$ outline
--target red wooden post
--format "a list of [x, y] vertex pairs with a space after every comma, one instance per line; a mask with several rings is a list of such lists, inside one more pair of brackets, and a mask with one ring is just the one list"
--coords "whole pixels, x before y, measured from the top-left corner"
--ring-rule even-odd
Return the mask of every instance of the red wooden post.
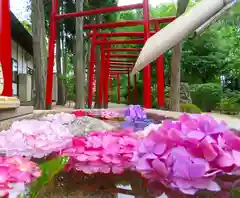
[[129, 66], [133, 67], [134, 63], [132, 62], [133, 63], [129, 62], [121, 62], [111, 61], [110, 59], [110, 64], [113, 65], [120, 65], [125, 66], [123, 65], [128, 66]]
[[[164, 58], [162, 54], [160, 57], [159, 56], [156, 63], [157, 65], [157, 89], [158, 105], [160, 107], [164, 107]], [[160, 28], [158, 23], [155, 23], [155, 31], [158, 31]]]
[[[133, 20], [129, 21], [125, 21], [115, 22], [99, 24], [90, 24], [84, 25], [84, 29], [93, 29], [91, 28], [101, 29], [116, 28], [120, 27], [135, 26], [142, 25], [144, 24], [144, 20]], [[156, 22], [163, 23], [167, 23], [171, 22], [177, 18], [174, 16], [172, 16], [170, 17], [155, 18], [148, 21], [151, 23], [155, 23]]]
[[3, 86], [3, 90], [2, 95], [5, 96], [12, 96], [13, 92], [12, 87], [12, 64], [11, 45], [11, 31], [10, 12], [10, 7], [9, 0], [1, 0], [0, 3], [0, 17], [1, 15], [0, 22], [0, 44], [1, 42], [0, 49], [0, 63], [2, 67], [3, 79], [4, 79]]
[[109, 86], [110, 90], [110, 100], [112, 103], [112, 97], [113, 99], [112, 94], [113, 96], [112, 83], [112, 77], [109, 77], [109, 81], [110, 87]]
[[91, 48], [90, 55], [89, 71], [89, 75], [88, 92], [88, 108], [92, 108], [93, 89], [94, 72], [95, 57], [96, 39], [96, 31], [94, 28], [93, 32]]
[[[144, 32], [98, 32], [97, 35], [97, 37], [107, 36], [108, 37], [142, 37], [144, 36]], [[88, 33], [88, 37], [89, 35], [90, 37], [94, 35], [92, 33]], [[155, 34], [155, 32], [151, 32], [151, 35]]]
[[142, 48], [106, 48], [105, 51], [112, 51], [110, 52], [116, 51], [120, 52], [123, 51], [121, 52], [132, 51], [137, 51], [138, 52], [142, 50]]
[[[145, 67], [143, 71], [143, 91], [144, 107], [147, 108], [151, 108], [151, 102], [152, 98], [151, 89], [151, 72], [150, 65], [149, 65]], [[144, 24], [144, 36], [145, 42], [150, 36], [150, 30], [149, 13], [149, 1], [147, 0], [143, 0], [143, 6]]]
[[87, 16], [100, 14], [105, 13], [103, 14], [114, 12], [130, 10], [141, 8], [143, 7], [143, 4], [141, 3], [136, 3], [138, 4], [134, 4], [128, 5], [118, 6], [103, 8], [96, 9], [92, 10], [88, 10], [80, 12], [66, 13], [57, 15], [56, 18], [60, 19], [63, 18], [76, 17]]
[[136, 77], [138, 76], [134, 75], [134, 104], [137, 104], [138, 102], [138, 95], [137, 82], [137, 78]]
[[128, 73], [128, 104], [132, 103], [131, 102], [131, 96], [130, 83], [130, 70]]
[[55, 17], [58, 11], [58, 0], [52, 0], [52, 4], [50, 20], [50, 33], [48, 51], [48, 58], [47, 73], [46, 92], [46, 107], [47, 109], [51, 109], [52, 103], [52, 94], [53, 80], [53, 76], [54, 58], [54, 46], [56, 39], [56, 19]]
[[[104, 95], [104, 107], [107, 108], [108, 106], [108, 95], [109, 95], [108, 91], [109, 83], [108, 85], [109, 81], [108, 82], [109, 78], [110, 64], [110, 52], [111, 51], [107, 52], [106, 56], [105, 75], [106, 75], [104, 81], [105, 79], [105, 83], [104, 88], [105, 86]], [[109, 46], [110, 45], [106, 46], [109, 47]]]
[[104, 87], [105, 71], [105, 49], [106, 43], [105, 45], [106, 39], [106, 37], [104, 37], [103, 40], [105, 42], [102, 42], [101, 47], [101, 60], [100, 75], [99, 90], [99, 100], [98, 102], [100, 106], [101, 108], [103, 104], [103, 97]]
[[131, 40], [127, 39], [129, 40], [109, 40], [105, 41], [103, 40], [99, 40], [98, 39], [97, 44], [144, 44], [144, 40], [142, 39], [129, 39]]
[[110, 54], [110, 57], [113, 58], [137, 58], [138, 56], [138, 54]]
[[118, 98], [118, 104], [120, 104], [120, 74], [117, 74], [117, 84]]

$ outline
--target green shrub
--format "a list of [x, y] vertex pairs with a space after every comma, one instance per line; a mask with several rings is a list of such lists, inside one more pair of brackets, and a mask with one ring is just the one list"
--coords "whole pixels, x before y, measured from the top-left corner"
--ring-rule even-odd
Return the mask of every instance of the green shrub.
[[207, 83], [205, 84], [191, 85], [190, 90], [192, 100], [193, 104], [197, 105], [202, 111], [209, 112], [215, 109], [216, 109], [217, 106], [221, 99], [223, 94], [221, 86], [219, 84], [211, 83]]
[[227, 98], [232, 98], [236, 100], [236, 102], [240, 104], [240, 91], [232, 91], [228, 89], [224, 91], [224, 96], [222, 97]]
[[222, 98], [219, 104], [218, 109], [220, 112], [221, 113], [231, 115], [235, 115], [239, 114], [240, 110], [240, 104], [238, 102], [238, 98], [230, 98], [224, 97], [226, 98]]
[[201, 113], [201, 109], [196, 106], [197, 105], [191, 104], [180, 104], [180, 110], [181, 112], [194, 113]]

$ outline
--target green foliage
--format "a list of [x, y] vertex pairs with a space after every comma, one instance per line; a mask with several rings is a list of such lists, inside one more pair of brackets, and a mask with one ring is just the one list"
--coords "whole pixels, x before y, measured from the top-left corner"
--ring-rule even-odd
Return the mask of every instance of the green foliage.
[[31, 24], [26, 20], [25, 20], [21, 21], [21, 22], [26, 30], [30, 33], [32, 33], [32, 29]]
[[68, 157], [58, 157], [46, 162], [45, 162], [40, 165], [40, 167], [42, 170], [42, 176], [39, 178], [37, 180], [30, 188], [29, 197], [32, 198], [37, 198], [41, 190], [45, 185], [50, 183], [50, 182], [54, 177], [56, 175], [61, 171], [63, 170], [69, 159]]
[[62, 76], [63, 81], [66, 88], [66, 100], [69, 101], [74, 101], [75, 99], [76, 92], [76, 88], [75, 84], [76, 84], [75, 76], [71, 75], [65, 75], [67, 76]]
[[218, 108], [220, 112], [220, 113], [232, 115], [236, 115], [239, 114], [240, 110], [240, 104], [238, 103], [237, 102], [238, 99], [236, 98], [222, 98], [219, 104], [218, 103]]
[[221, 86], [219, 84], [211, 83], [204, 83], [206, 84], [202, 84], [194, 85], [190, 86], [190, 92], [193, 103], [194, 104], [198, 106], [201, 110], [205, 112], [209, 112], [215, 109], [220, 101], [223, 94]]
[[201, 109], [195, 105], [193, 104], [180, 104], [180, 110], [181, 112], [194, 113], [198, 113], [196, 114], [201, 113]]
[[240, 196], [240, 188], [234, 188], [233, 190], [232, 188], [232, 192], [231, 195], [232, 193], [232, 198], [239, 198]]
[[224, 91], [223, 96], [221, 99], [221, 101], [219, 102], [217, 110], [221, 113], [226, 114], [232, 115], [236, 115], [240, 113], [240, 91], [232, 91], [227, 89], [227, 90]]
[[232, 91], [228, 89], [224, 91], [224, 97], [227, 98], [231, 98], [235, 99], [238, 104], [240, 104], [240, 91]]

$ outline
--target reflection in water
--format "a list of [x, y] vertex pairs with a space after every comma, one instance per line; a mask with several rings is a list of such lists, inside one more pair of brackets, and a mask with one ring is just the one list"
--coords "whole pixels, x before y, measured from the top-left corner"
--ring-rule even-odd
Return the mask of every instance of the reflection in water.
[[[141, 178], [139, 174], [131, 172], [127, 172], [121, 175], [108, 175], [100, 174], [88, 175], [77, 172], [70, 171], [72, 172], [64, 172], [58, 175], [51, 184], [47, 185], [42, 191], [39, 196], [39, 198], [155, 198], [194, 198], [231, 198], [231, 195], [228, 193], [230, 189], [223, 189], [227, 191], [222, 191], [217, 193], [202, 191], [193, 196], [182, 195], [179, 191], [174, 191], [169, 189], [158, 183], [159, 184], [149, 186], [149, 190], [146, 188], [148, 187], [145, 181]], [[154, 196], [149, 192], [153, 189], [150, 188], [158, 189], [159, 192], [166, 193], [161, 196]], [[221, 178], [222, 181], [229, 181], [239, 179], [239, 177], [232, 178], [228, 177], [226, 178]]]
[[129, 198], [133, 197], [140, 198], [153, 198], [144, 186], [144, 182], [139, 175], [139, 174], [131, 172], [127, 172], [122, 175], [105, 175], [103, 174], [87, 175], [73, 171], [69, 173], [65, 172], [60, 174], [55, 178], [53, 182], [45, 187], [40, 194], [39, 198]]
[[88, 175], [73, 171], [68, 173], [64, 172], [58, 175], [51, 184], [47, 185], [42, 191], [39, 196], [39, 198], [155, 198], [194, 198], [231, 198], [231, 195], [227, 191], [223, 191], [218, 193], [206, 192], [200, 192], [193, 196], [188, 196], [172, 190], [168, 189], [161, 185], [151, 186], [157, 188], [159, 192], [166, 193], [161, 196], [154, 196], [151, 194], [147, 188], [146, 182], [141, 178], [139, 174], [131, 172], [127, 172], [121, 175], [106, 175], [102, 174]]
[[[123, 194], [122, 193], [118, 193], [117, 196], [117, 198], [133, 198], [136, 196]], [[125, 186], [121, 185], [117, 185], [117, 189], [118, 188], [129, 190], [132, 190], [131, 185], [127, 185]]]

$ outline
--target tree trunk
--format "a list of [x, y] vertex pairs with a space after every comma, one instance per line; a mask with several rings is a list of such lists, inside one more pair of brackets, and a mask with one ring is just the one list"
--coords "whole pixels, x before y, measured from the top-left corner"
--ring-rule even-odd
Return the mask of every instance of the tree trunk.
[[[80, 108], [84, 108], [85, 106], [84, 85], [85, 87], [85, 73], [84, 56], [84, 52], [83, 33], [83, 17], [77, 17], [76, 20], [76, 53], [75, 55], [76, 61], [76, 101], [75, 108], [79, 109]], [[83, 11], [83, 4], [84, 0], [76, 0], [76, 11], [78, 12]]]
[[[96, 79], [96, 90], [95, 103], [94, 108], [101, 108], [101, 104], [98, 103], [99, 97], [99, 93], [100, 89], [99, 88], [100, 80], [100, 76], [101, 68], [100, 70], [101, 62], [101, 52], [99, 44], [96, 48], [95, 56], [96, 62], [96, 66], [95, 64], [96, 69], [96, 73], [95, 71], [96, 77], [95, 75]], [[96, 24], [100, 24], [102, 20], [102, 16], [101, 15], [97, 15], [96, 18]]]
[[[91, 39], [87, 39], [89, 40], [86, 43], [86, 50], [85, 59], [85, 63], [87, 71], [87, 81], [85, 87], [86, 85], [86, 96], [85, 99], [87, 104], [88, 98], [88, 88], [89, 84], [90, 64], [90, 59], [91, 43]], [[90, 24], [94, 24], [95, 21], [93, 16], [90, 16]], [[92, 108], [92, 105], [91, 106]]]
[[[173, 47], [172, 61], [171, 64], [171, 74], [170, 78], [171, 82], [170, 101], [170, 110], [173, 111], [180, 111], [180, 79], [181, 81], [180, 73], [181, 61], [182, 49], [182, 45], [180, 42]], [[189, 2], [189, 0], [178, 0], [177, 9], [177, 17], [184, 13], [186, 9]]]
[[[62, 34], [62, 39], [63, 37], [62, 41], [63, 45], [62, 44], [62, 49], [63, 65], [63, 74], [64, 78], [66, 76], [67, 68], [67, 62], [68, 64], [67, 59], [67, 53], [66, 44], [66, 40], [65, 29], [63, 29]], [[67, 100], [67, 92], [65, 84], [64, 85], [64, 104], [66, 104]]]
[[175, 45], [172, 51], [171, 71], [170, 82], [171, 80], [170, 103], [170, 110], [173, 111], [180, 111], [180, 73], [180, 68], [181, 56], [182, 48], [181, 43], [179, 43]]
[[62, 72], [61, 55], [61, 41], [60, 28], [60, 24], [57, 24], [57, 28], [56, 43], [56, 58], [57, 74], [58, 90], [57, 105], [64, 105], [64, 86], [62, 78]]
[[31, 13], [32, 21], [32, 25], [33, 47], [33, 51], [34, 53], [33, 58], [33, 62], [35, 70], [35, 85], [36, 91], [35, 104], [35, 108], [38, 109], [45, 109], [45, 94], [46, 72], [46, 52], [45, 27], [44, 8], [43, 1], [36, 0], [32, 0], [32, 15]]

